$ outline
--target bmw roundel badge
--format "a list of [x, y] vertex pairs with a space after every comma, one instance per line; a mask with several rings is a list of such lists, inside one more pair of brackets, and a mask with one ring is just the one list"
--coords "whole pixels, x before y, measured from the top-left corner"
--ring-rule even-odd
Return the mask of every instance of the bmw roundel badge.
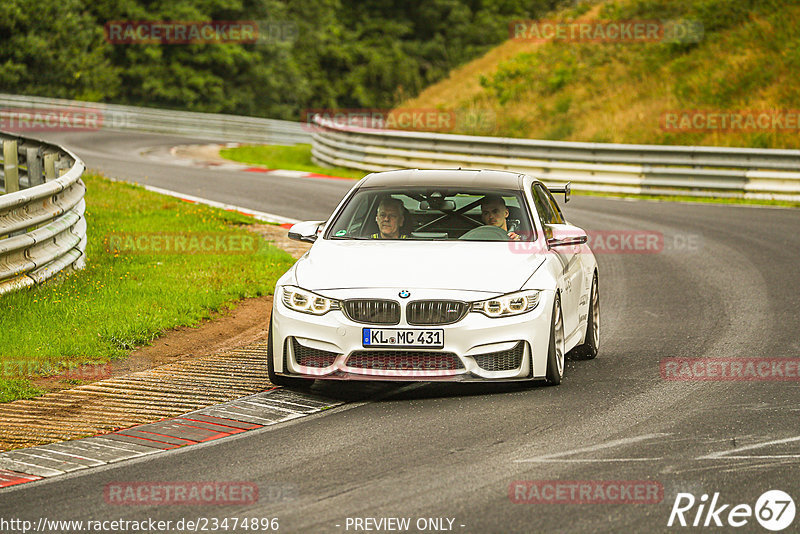
[[399, 297], [404, 299], [409, 297], [410, 296], [410, 292], [406, 290], [403, 290], [399, 292]]

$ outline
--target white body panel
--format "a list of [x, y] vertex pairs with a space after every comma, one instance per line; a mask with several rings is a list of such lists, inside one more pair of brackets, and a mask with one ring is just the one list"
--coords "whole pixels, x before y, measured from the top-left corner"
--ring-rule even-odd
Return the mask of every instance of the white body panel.
[[[389, 380], [508, 380], [540, 379], [545, 377], [555, 294], [561, 297], [566, 351], [584, 341], [592, 278], [598, 266], [588, 246], [548, 248], [541, 222], [533, 216], [538, 239], [522, 249], [510, 242], [387, 240], [340, 240], [319, 238], [308, 252], [277, 283], [272, 316], [272, 348], [274, 371], [280, 375], [311, 378]], [[319, 316], [292, 310], [283, 303], [281, 290], [290, 284], [331, 299], [383, 299], [399, 302], [401, 311], [399, 323], [389, 328], [434, 328], [444, 331], [443, 348], [412, 350], [454, 354], [462, 364], [460, 369], [432, 370], [359, 369], [348, 366], [347, 359], [354, 351], [383, 350], [362, 346], [362, 328], [388, 328], [384, 325], [371, 325], [353, 321], [340, 308]], [[473, 310], [457, 323], [432, 326], [414, 326], [407, 322], [406, 305], [416, 300], [452, 300], [470, 303], [522, 290], [541, 290], [537, 306], [529, 312], [507, 317], [489, 317]], [[518, 368], [497, 371], [485, 370], [475, 362], [474, 355], [506, 351], [523, 342], [524, 352]], [[335, 359], [324, 367], [307, 367], [298, 364], [294, 356], [294, 342], [303, 347], [336, 354]], [[534, 212], [530, 191], [532, 179], [526, 176], [520, 181], [525, 197]], [[399, 295], [403, 290], [411, 294], [405, 299]]]

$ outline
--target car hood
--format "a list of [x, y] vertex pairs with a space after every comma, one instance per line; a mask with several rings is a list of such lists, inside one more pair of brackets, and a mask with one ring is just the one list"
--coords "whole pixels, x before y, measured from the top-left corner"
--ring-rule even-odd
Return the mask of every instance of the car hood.
[[353, 288], [428, 288], [508, 293], [519, 289], [544, 261], [543, 254], [519, 253], [508, 242], [370, 241], [319, 240], [295, 266], [295, 279], [300, 286], [310, 290]]

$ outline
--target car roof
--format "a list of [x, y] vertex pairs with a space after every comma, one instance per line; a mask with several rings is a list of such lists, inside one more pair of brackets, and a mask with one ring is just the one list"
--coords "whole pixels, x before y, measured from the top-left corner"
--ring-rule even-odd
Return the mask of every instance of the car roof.
[[390, 186], [424, 186], [445, 187], [458, 186], [488, 188], [496, 188], [519, 189], [521, 185], [521, 174], [516, 172], [489, 170], [457, 169], [438, 169], [434, 170], [406, 169], [402, 170], [388, 171], [371, 174], [364, 178], [361, 187]]

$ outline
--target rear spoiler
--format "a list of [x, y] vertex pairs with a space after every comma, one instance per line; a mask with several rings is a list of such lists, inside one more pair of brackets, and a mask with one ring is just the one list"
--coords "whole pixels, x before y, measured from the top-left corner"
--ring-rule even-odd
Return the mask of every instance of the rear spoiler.
[[556, 194], [564, 194], [565, 198], [565, 203], [569, 202], [571, 190], [571, 182], [567, 182], [566, 184], [560, 187], [552, 187], [548, 188], [551, 193]]

